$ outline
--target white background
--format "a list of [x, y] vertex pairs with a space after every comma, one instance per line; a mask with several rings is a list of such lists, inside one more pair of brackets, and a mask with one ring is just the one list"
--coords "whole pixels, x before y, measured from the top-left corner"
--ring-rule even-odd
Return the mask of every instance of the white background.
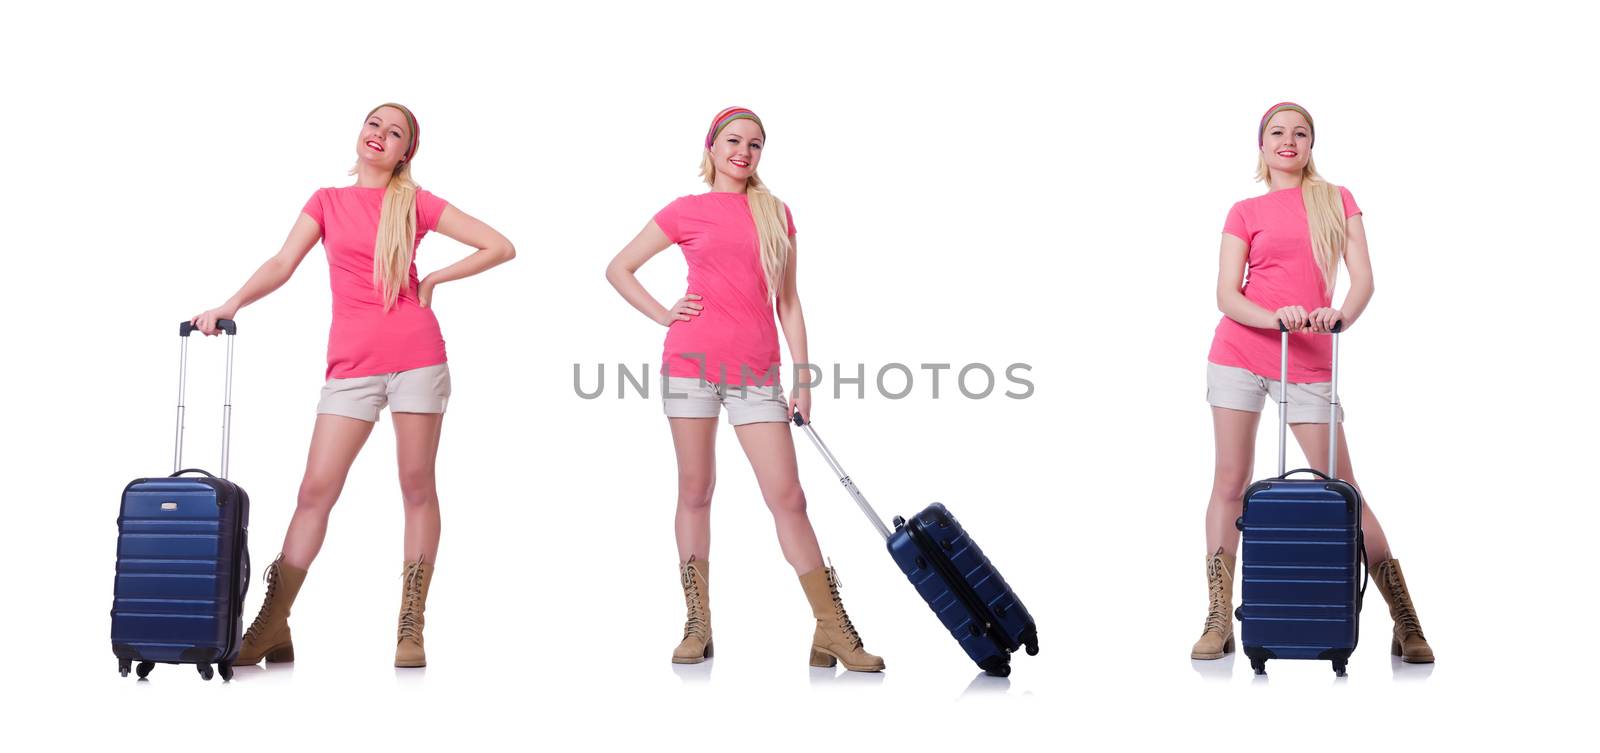
[[[332, 740], [564, 749], [608, 739], [649, 749], [1079, 747], [1392, 747], [1437, 741], [1574, 743], [1593, 672], [1593, 430], [1591, 293], [1596, 273], [1593, 41], [1569, 4], [1294, 4], [1070, 10], [1051, 4], [731, 4], [462, 9], [462, 3], [223, 6], [144, 4], [12, 8], [1, 32], [7, 348], [0, 640], [5, 650], [7, 736], [31, 749], [69, 737], [146, 749], [221, 739], [227, 748], [278, 750]], [[357, 463], [293, 618], [298, 663], [205, 685], [190, 668], [159, 666], [146, 684], [118, 677], [107, 641], [118, 491], [128, 480], [168, 469], [177, 321], [221, 302], [276, 248], [315, 187], [345, 184], [361, 116], [391, 98], [413, 107], [422, 122], [418, 182], [511, 237], [516, 261], [435, 293], [456, 384], [439, 463], [445, 536], [428, 615], [428, 669], [392, 670], [401, 519], [387, 416]], [[918, 599], [813, 450], [796, 434], [814, 525], [843, 578], [846, 604], [887, 673], [835, 676], [805, 668], [810, 616], [731, 431], [721, 427], [712, 560], [717, 659], [689, 670], [667, 663], [683, 620], [672, 539], [674, 457], [657, 399], [578, 399], [572, 364], [655, 364], [664, 332], [629, 308], [602, 279], [605, 262], [668, 200], [703, 189], [694, 175], [705, 122], [730, 103], [755, 108], [770, 129], [762, 176], [793, 207], [813, 360], [827, 364], [1032, 363], [1033, 397], [966, 400], [946, 380], [936, 401], [922, 371], [910, 399], [817, 399], [815, 425], [885, 517], [944, 500], [988, 551], [1039, 621], [1043, 653], [1018, 657], [1010, 681], [981, 678]], [[1229, 205], [1263, 189], [1252, 181], [1257, 117], [1284, 98], [1303, 102], [1318, 118], [1317, 165], [1365, 209], [1379, 292], [1344, 344], [1343, 394], [1357, 473], [1407, 572], [1439, 664], [1401, 667], [1386, 655], [1387, 614], [1375, 598], [1346, 681], [1322, 663], [1276, 661], [1262, 684], [1243, 660], [1191, 664], [1186, 654], [1205, 616], [1202, 523], [1213, 459], [1202, 368], [1216, 318], [1213, 291], [1219, 230]], [[329, 300], [320, 248], [281, 291], [239, 314], [233, 477], [251, 492], [257, 572], [272, 558], [293, 506], [321, 382]], [[189, 463], [213, 467], [221, 348], [196, 340], [192, 349]], [[675, 249], [647, 264], [640, 277], [663, 303], [682, 293], [683, 263]], [[467, 251], [431, 236], [418, 256], [425, 272]], [[1255, 474], [1272, 468], [1270, 408]]]

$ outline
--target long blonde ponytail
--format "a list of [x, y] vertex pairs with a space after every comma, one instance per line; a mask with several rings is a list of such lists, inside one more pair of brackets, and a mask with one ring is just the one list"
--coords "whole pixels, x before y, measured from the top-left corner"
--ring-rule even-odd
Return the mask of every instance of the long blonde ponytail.
[[[791, 248], [786, 213], [782, 202], [774, 196], [756, 174], [752, 173], [746, 184], [746, 196], [758, 234], [761, 261], [767, 284], [770, 299], [776, 299], [782, 287]], [[714, 162], [709, 151], [705, 151], [701, 167], [701, 176], [707, 185], [713, 185], [716, 173]]]
[[373, 278], [375, 287], [383, 297], [385, 311], [393, 308], [401, 292], [408, 288], [410, 271], [416, 239], [416, 194], [418, 187], [411, 178], [409, 161], [399, 164], [391, 177], [383, 199], [374, 252]]
[[[1339, 188], [1320, 177], [1315, 169], [1314, 160], [1308, 157], [1302, 176], [1301, 190], [1307, 218], [1310, 238], [1315, 258], [1322, 272], [1326, 292], [1331, 295], [1336, 283], [1339, 263], [1345, 249], [1347, 233], [1343, 202]], [[1257, 181], [1269, 181], [1270, 173], [1264, 155], [1258, 155]]]

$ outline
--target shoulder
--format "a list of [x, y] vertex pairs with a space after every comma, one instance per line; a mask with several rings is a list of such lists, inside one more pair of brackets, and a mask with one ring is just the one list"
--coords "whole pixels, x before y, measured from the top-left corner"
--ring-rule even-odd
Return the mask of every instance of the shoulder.
[[1350, 191], [1346, 186], [1340, 185], [1337, 188], [1340, 199], [1342, 203], [1345, 216], [1347, 218], [1363, 213]]
[[705, 202], [707, 194], [691, 194], [681, 196], [676, 198], [667, 204], [665, 208], [680, 210], [691, 208], [699, 205]]
[[419, 206], [441, 210], [449, 203], [444, 199], [431, 192], [419, 187], [416, 193], [416, 201]]
[[673, 217], [695, 211], [703, 206], [705, 202], [705, 194], [692, 194], [678, 197], [667, 204], [657, 212], [657, 216], [666, 216]]

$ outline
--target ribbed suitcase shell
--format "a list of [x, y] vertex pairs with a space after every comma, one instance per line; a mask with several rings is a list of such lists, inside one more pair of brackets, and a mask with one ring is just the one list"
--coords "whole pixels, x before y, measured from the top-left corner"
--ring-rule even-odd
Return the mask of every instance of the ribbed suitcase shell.
[[938, 618], [972, 660], [991, 675], [1008, 676], [1011, 653], [1024, 646], [1030, 656], [1038, 653], [1037, 630], [1032, 616], [1002, 576], [952, 514], [941, 503], [933, 503], [908, 521], [897, 519], [895, 530], [886, 542], [890, 554]]
[[111, 635], [114, 652], [120, 660], [164, 663], [229, 664], [237, 657], [242, 635], [242, 605], [249, 578], [247, 531], [249, 512], [248, 496], [240, 487], [224, 479], [178, 477], [139, 479], [125, 487], [121, 503]]
[[1340, 480], [1275, 478], [1254, 483], [1246, 493], [1240, 525], [1243, 532], [1242, 557], [1242, 603], [1237, 612], [1244, 652], [1259, 672], [1268, 659], [1310, 659], [1331, 661], [1336, 672], [1342, 675], [1349, 656], [1357, 645], [1361, 584], [1359, 565], [1361, 500], [1356, 488]]

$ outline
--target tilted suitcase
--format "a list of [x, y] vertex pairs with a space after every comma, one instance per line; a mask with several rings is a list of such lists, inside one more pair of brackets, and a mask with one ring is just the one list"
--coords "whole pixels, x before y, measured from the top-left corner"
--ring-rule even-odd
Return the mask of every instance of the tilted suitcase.
[[809, 421], [797, 413], [792, 420], [804, 429], [851, 496], [886, 541], [890, 555], [964, 651], [987, 674], [1003, 677], [1009, 675], [1011, 654], [1023, 647], [1030, 656], [1038, 653], [1037, 629], [1033, 617], [1001, 575], [956, 519], [942, 504], [935, 502], [909, 520], [896, 516], [893, 531], [889, 530], [815, 432]]
[[[1241, 623], [1241, 642], [1256, 674], [1265, 674], [1265, 662], [1270, 659], [1330, 660], [1336, 674], [1344, 677], [1348, 660], [1358, 642], [1360, 612], [1366, 580], [1361, 497], [1355, 486], [1333, 477], [1338, 467], [1338, 334], [1341, 327], [1337, 322], [1333, 331], [1328, 473], [1307, 468], [1286, 472], [1287, 408], [1286, 398], [1288, 331], [1280, 324], [1283, 346], [1279, 404], [1280, 417], [1278, 475], [1252, 484], [1245, 493], [1238, 527], [1244, 536], [1241, 550], [1242, 602], [1236, 613]], [[1310, 474], [1312, 478], [1289, 478], [1296, 474]]]
[[112, 647], [124, 677], [137, 661], [137, 676], [143, 680], [156, 663], [195, 664], [203, 679], [211, 680], [213, 663], [225, 681], [231, 679], [242, 636], [242, 609], [250, 571], [247, 535], [250, 502], [244, 490], [227, 479], [230, 435], [234, 321], [221, 319], [217, 324], [228, 336], [220, 478], [199, 469], [182, 469], [188, 335], [195, 329], [188, 321], [180, 324], [180, 382], [173, 473], [169, 476], [134, 480], [122, 491], [111, 634]]

